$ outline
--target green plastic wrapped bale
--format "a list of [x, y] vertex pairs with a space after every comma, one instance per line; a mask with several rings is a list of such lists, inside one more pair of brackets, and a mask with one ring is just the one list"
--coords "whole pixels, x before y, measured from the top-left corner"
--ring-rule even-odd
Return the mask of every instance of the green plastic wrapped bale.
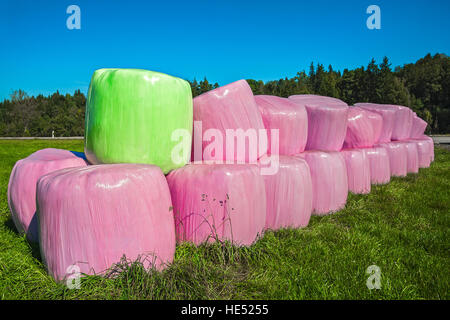
[[172, 157], [172, 153], [183, 140], [179, 134], [172, 135], [176, 129], [182, 129], [191, 135], [193, 124], [192, 96], [190, 86], [188, 82], [179, 78], [156, 72], [136, 69], [100, 69], [95, 71], [92, 77], [89, 89], [86, 109], [85, 130], [85, 153], [88, 160], [91, 164], [110, 163], [142, 163], [158, 165], [164, 173], [184, 165], [190, 160], [191, 140], [181, 150], [176, 157]]

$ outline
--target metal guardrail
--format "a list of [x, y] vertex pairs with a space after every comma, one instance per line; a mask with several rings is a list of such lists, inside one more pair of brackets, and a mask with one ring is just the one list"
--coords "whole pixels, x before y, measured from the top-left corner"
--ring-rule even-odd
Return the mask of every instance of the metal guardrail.
[[[76, 136], [74, 137], [53, 137], [55, 138], [49, 137], [0, 137], [0, 140], [82, 140], [85, 138], [82, 136]], [[448, 135], [435, 135], [431, 136], [434, 142], [434, 143], [441, 144], [450, 144], [450, 136]]]
[[432, 138], [435, 144], [437, 143], [440, 144], [450, 144], [450, 136], [432, 136]]

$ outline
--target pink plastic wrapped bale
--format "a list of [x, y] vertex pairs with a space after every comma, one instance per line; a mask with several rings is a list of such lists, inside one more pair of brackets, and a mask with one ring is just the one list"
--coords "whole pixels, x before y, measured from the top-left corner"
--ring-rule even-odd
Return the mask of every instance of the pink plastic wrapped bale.
[[40, 245], [42, 258], [50, 274], [57, 280], [65, 279], [74, 264], [79, 267], [81, 273], [90, 274], [101, 274], [124, 257], [129, 261], [141, 260], [145, 268], [155, 267], [160, 270], [173, 260], [175, 249], [175, 235], [173, 214], [171, 210], [171, 198], [167, 182], [160, 168], [154, 165], [134, 164], [109, 164], [59, 170], [39, 178], [37, 186], [38, 217], [40, 232]]
[[413, 120], [410, 134], [410, 138], [413, 139], [421, 139], [424, 135], [424, 133], [428, 124], [424, 120], [419, 117], [418, 117], [416, 113], [413, 113]]
[[166, 177], [171, 191], [175, 221], [176, 232], [178, 241], [187, 241], [199, 244], [206, 241], [211, 242], [228, 240], [237, 245], [250, 245], [261, 235], [264, 229], [266, 217], [266, 197], [264, 180], [260, 173], [258, 165], [248, 164], [197, 164], [193, 163], [173, 171]]
[[[196, 152], [194, 145], [193, 161], [208, 160], [227, 160], [231, 162], [248, 163], [256, 162], [260, 155], [265, 154], [267, 150], [258, 150], [259, 134], [261, 129], [265, 134], [263, 121], [251, 89], [245, 80], [240, 80], [212, 90], [195, 97], [193, 101], [193, 117], [194, 121], [201, 121], [203, 134], [215, 136], [214, 131], [220, 132], [223, 141], [207, 141], [203, 138], [201, 155]], [[234, 139], [232, 133], [237, 133], [238, 130], [248, 134], [248, 143], [243, 144], [239, 144], [239, 139]], [[217, 150], [208, 152], [208, 145], [213, 143], [222, 145], [221, 154], [216, 153]], [[229, 144], [231, 150], [227, 150], [227, 138], [230, 142], [234, 142], [234, 146]], [[232, 132], [227, 135], [227, 130], [233, 130]], [[267, 135], [262, 139], [267, 140]], [[246, 131], [251, 128], [250, 132]]]
[[267, 213], [266, 217], [265, 228], [275, 230], [286, 227], [298, 228], [307, 226], [311, 216], [313, 196], [312, 189], [312, 183], [309, 166], [305, 160], [298, 157], [280, 156], [277, 174], [270, 175], [263, 175], [265, 185], [267, 205]]
[[[277, 153], [283, 155], [292, 155], [300, 153], [304, 151], [306, 146], [308, 130], [308, 122], [307, 113], [305, 107], [295, 103], [288, 99], [275, 96], [261, 95], [256, 95], [255, 100], [261, 113], [265, 128], [267, 129], [268, 137], [269, 153], [273, 154]], [[270, 129], [279, 129], [279, 150], [271, 150], [270, 145], [271, 138], [270, 133]]]
[[354, 105], [364, 109], [378, 114], [382, 116], [382, 127], [379, 138], [376, 142], [381, 143], [387, 143], [391, 141], [392, 134], [394, 126], [395, 119], [395, 115], [396, 111], [392, 108], [385, 105], [382, 105], [370, 103], [357, 103]]
[[27, 235], [28, 240], [34, 242], [38, 242], [38, 233], [37, 222], [35, 214], [36, 210], [36, 183], [41, 176], [53, 171], [70, 167], [88, 166], [83, 153], [67, 151], [67, 150], [49, 148], [37, 151], [26, 158], [17, 161], [11, 172], [8, 188], [8, 203], [11, 213], [12, 219], [19, 233]]
[[370, 162], [364, 150], [365, 149], [345, 149], [340, 152], [344, 158], [346, 163], [348, 183], [349, 191], [356, 194], [365, 194], [370, 193], [371, 188], [370, 167]]
[[309, 94], [303, 94], [301, 95], [293, 95], [288, 98], [292, 100], [299, 103], [304, 104], [313, 103], [311, 104], [319, 103], [336, 104], [346, 106], [348, 105], [343, 101], [337, 98], [332, 97], [315, 95]]
[[347, 128], [344, 144], [344, 148], [359, 148], [372, 147], [378, 140], [381, 132], [382, 120], [382, 116], [380, 115], [358, 107], [353, 107], [348, 109]]
[[[380, 112], [385, 114], [388, 112], [385, 110], [394, 110], [394, 117], [391, 138], [390, 136], [390, 140], [407, 140], [410, 135], [413, 119], [413, 113], [411, 109], [404, 106], [385, 104], [362, 103], [358, 103], [354, 105], [360, 107], [367, 108], [371, 111], [376, 112]], [[382, 138], [379, 142], [388, 142], [386, 137], [384, 137], [382, 132]], [[390, 120], [383, 118], [383, 122], [388, 121], [388, 125]]]
[[435, 157], [434, 148], [434, 142], [432, 138], [426, 135], [424, 135], [423, 138], [424, 139], [427, 141], [428, 141], [429, 147], [429, 152], [431, 160], [431, 162], [433, 162]]
[[302, 106], [306, 107], [308, 118], [308, 134], [306, 150], [335, 151], [338, 151], [342, 148], [346, 134], [347, 126], [348, 107], [345, 103], [341, 103], [333, 101], [324, 101], [327, 99], [317, 99], [310, 103], [307, 99], [298, 99], [298, 96], [290, 96], [289, 99]]
[[383, 147], [387, 150], [389, 157], [391, 176], [404, 177], [407, 175], [407, 151], [406, 147], [404, 143], [398, 142], [389, 142], [391, 143], [380, 144], [379, 146]]
[[417, 145], [415, 142], [411, 141], [403, 141], [401, 142], [405, 145], [407, 152], [407, 172], [410, 173], [418, 173], [419, 169], [419, 161]]
[[419, 168], [427, 168], [429, 167], [431, 162], [430, 149], [430, 145], [428, 141], [426, 140], [412, 140], [416, 143], [418, 154], [418, 162]]
[[365, 149], [364, 150], [368, 159], [369, 158], [371, 183], [374, 184], [385, 184], [389, 183], [390, 179], [390, 165], [389, 156], [386, 148], [382, 147], [374, 147]]
[[393, 107], [397, 110], [396, 112], [394, 128], [391, 139], [400, 141], [409, 139], [413, 122], [413, 113], [411, 109], [405, 106], [391, 105]]
[[372, 124], [372, 126], [374, 137], [374, 141], [373, 145], [379, 142], [383, 127], [383, 116], [378, 113], [367, 110], [365, 110]]
[[313, 214], [319, 215], [323, 215], [337, 211], [343, 208], [346, 203], [348, 192], [348, 188], [347, 171], [345, 161], [342, 155], [338, 152], [307, 151], [298, 155], [297, 156], [306, 160], [309, 166], [312, 180], [313, 194]]
[[306, 150], [337, 151], [341, 150], [346, 135], [348, 107], [337, 105], [333, 107], [321, 105], [306, 105], [306, 109], [308, 114], [308, 137]]

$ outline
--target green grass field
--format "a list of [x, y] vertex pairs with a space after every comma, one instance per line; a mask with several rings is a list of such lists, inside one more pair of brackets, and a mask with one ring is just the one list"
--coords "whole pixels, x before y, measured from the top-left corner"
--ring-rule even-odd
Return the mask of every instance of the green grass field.
[[[56, 283], [47, 274], [41, 262], [38, 245], [28, 245], [24, 237], [18, 235], [11, 219], [7, 203], [7, 186], [11, 169], [16, 161], [39, 149], [47, 147], [63, 148], [75, 151], [83, 151], [83, 141], [54, 141], [48, 140], [0, 141], [0, 298], [5, 299], [449, 299], [450, 228], [450, 151], [436, 147], [436, 159], [429, 169], [420, 169], [419, 175], [409, 175], [405, 178], [394, 178], [387, 186], [373, 186], [370, 195], [350, 195], [345, 209], [335, 214], [323, 217], [313, 216], [308, 227], [297, 230], [288, 229], [267, 233], [250, 248], [237, 248], [227, 244], [214, 244], [197, 247], [188, 244], [178, 245], [174, 263], [163, 272], [145, 272], [138, 263], [116, 265], [113, 275], [108, 277], [90, 276], [82, 279], [81, 289], [68, 289], [64, 283]], [[366, 286], [366, 268], [372, 264], [381, 268], [381, 290], [369, 290]]]

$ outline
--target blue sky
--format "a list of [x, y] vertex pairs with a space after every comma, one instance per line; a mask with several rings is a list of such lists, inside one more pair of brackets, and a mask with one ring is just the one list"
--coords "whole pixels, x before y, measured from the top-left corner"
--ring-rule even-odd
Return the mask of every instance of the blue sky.
[[[86, 93], [93, 70], [106, 67], [140, 68], [158, 71], [188, 79], [207, 77], [211, 81], [223, 85], [236, 80], [252, 78], [265, 81], [294, 76], [297, 71], [308, 70], [311, 61], [332, 65], [336, 69], [352, 68], [367, 64], [373, 56], [379, 62], [386, 54], [394, 66], [414, 62], [429, 52], [450, 54], [450, 1], [428, 0], [358, 1], [354, 0], [330, 1], [320, 0], [300, 1], [229, 0], [153, 1], [118, 0], [98, 1], [69, 0], [48, 1], [0, 0], [0, 34], [2, 47], [0, 51], [0, 99], [8, 97], [12, 90], [20, 88], [33, 95], [41, 93], [48, 95], [57, 90], [70, 93], [79, 88]], [[73, 3], [81, 8], [81, 30], [67, 30], [66, 23], [68, 16], [66, 8]], [[381, 30], [368, 30], [366, 8], [373, 3], [381, 8]]]

